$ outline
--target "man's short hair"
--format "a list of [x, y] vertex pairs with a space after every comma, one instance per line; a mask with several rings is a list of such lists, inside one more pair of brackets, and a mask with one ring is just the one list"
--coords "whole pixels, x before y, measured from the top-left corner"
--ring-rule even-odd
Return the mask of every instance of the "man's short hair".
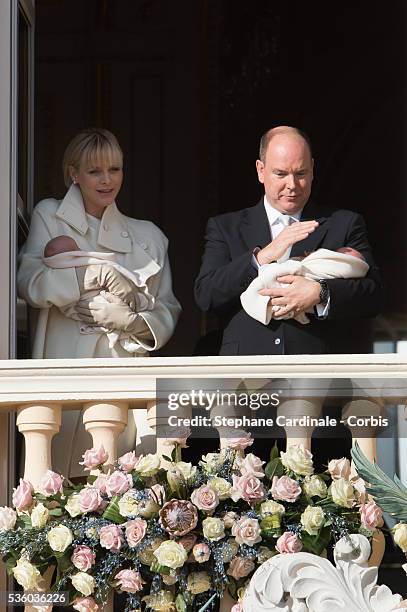
[[265, 132], [263, 134], [260, 140], [259, 153], [259, 159], [265, 164], [267, 150], [270, 142], [273, 137], [280, 133], [289, 132], [293, 132], [303, 138], [307, 145], [310, 152], [312, 158], [313, 156], [312, 151], [312, 147], [310, 139], [308, 135], [302, 130], [298, 128], [289, 126], [281, 126], [269, 129]]

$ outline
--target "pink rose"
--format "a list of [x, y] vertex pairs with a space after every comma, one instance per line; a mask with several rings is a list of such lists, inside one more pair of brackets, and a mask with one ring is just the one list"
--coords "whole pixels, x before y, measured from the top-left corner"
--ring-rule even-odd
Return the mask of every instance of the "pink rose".
[[243, 606], [238, 602], [232, 607], [230, 612], [244, 612]]
[[235, 523], [238, 519], [239, 517], [237, 513], [232, 511], [227, 512], [221, 516], [221, 518], [224, 524], [225, 528], [229, 529], [232, 528]]
[[355, 494], [357, 501], [360, 505], [365, 503], [366, 495], [366, 490], [365, 481], [361, 478], [359, 477], [357, 478], [352, 479], [351, 483], [353, 486], [355, 490]]
[[178, 544], [181, 544], [188, 553], [192, 550], [196, 542], [197, 538], [198, 537], [193, 534], [190, 533], [186, 535], [177, 540]]
[[120, 550], [123, 542], [123, 538], [121, 528], [116, 525], [110, 525], [100, 528], [100, 545], [105, 548], [114, 552]]
[[380, 507], [372, 500], [367, 503], [368, 504], [363, 504], [360, 509], [361, 522], [364, 527], [368, 529], [375, 529], [381, 521], [382, 517], [382, 511]]
[[188, 448], [186, 441], [191, 434], [191, 429], [188, 427], [181, 427], [176, 429], [173, 429], [167, 434], [165, 443], [163, 444], [168, 445], [178, 444], [181, 448]]
[[125, 525], [126, 538], [129, 546], [132, 547], [136, 546], [145, 536], [147, 529], [147, 523], [144, 519], [137, 518], [136, 519], [128, 521]]
[[262, 540], [260, 533], [260, 527], [258, 521], [255, 519], [250, 518], [246, 516], [242, 516], [232, 527], [231, 532], [235, 539], [238, 544], [246, 544], [250, 546], [253, 546]]
[[162, 505], [165, 503], [166, 495], [165, 488], [161, 485], [157, 483], [157, 484], [152, 485], [148, 490], [149, 493], [152, 500], [158, 505]]
[[134, 593], [142, 589], [144, 582], [141, 577], [140, 573], [134, 570], [124, 569], [116, 574], [115, 579], [120, 590], [125, 592]]
[[226, 438], [224, 441], [225, 446], [234, 450], [243, 450], [248, 447], [252, 445], [254, 441], [249, 433], [241, 432], [244, 434], [240, 437], [234, 438]]
[[32, 494], [33, 490], [31, 483], [20, 478], [20, 484], [14, 490], [12, 498], [12, 502], [15, 508], [19, 511], [23, 511], [27, 510], [32, 506], [33, 502]]
[[333, 480], [344, 478], [345, 480], [349, 480], [351, 468], [349, 459], [345, 458], [339, 459], [334, 459], [328, 462], [328, 470]]
[[299, 537], [295, 534], [291, 532], [286, 531], [279, 537], [276, 543], [276, 548], [280, 554], [291, 553], [296, 553], [301, 551], [302, 547], [302, 543]]
[[45, 475], [41, 479], [39, 485], [38, 490], [46, 496], [54, 495], [59, 492], [59, 493], [63, 493], [63, 487], [62, 485], [63, 481], [63, 477], [56, 473], [50, 470], [48, 470]]
[[130, 475], [116, 469], [112, 474], [108, 475], [106, 482], [106, 492], [110, 498], [116, 495], [121, 495], [130, 489], [133, 483], [131, 475]]
[[138, 461], [138, 457], [136, 455], [135, 451], [132, 451], [125, 454], [118, 459], [118, 462], [123, 469], [127, 472], [131, 472], [134, 468]]
[[194, 490], [191, 495], [191, 500], [194, 505], [199, 509], [205, 512], [212, 512], [216, 507], [219, 503], [219, 497], [217, 492], [209, 485], [204, 485]]
[[0, 507], [0, 532], [4, 530], [6, 531], [14, 529], [15, 524], [17, 519], [17, 515], [15, 511], [11, 508], [7, 507]]
[[103, 474], [105, 473], [100, 473], [97, 477], [92, 486], [97, 489], [98, 489], [101, 495], [106, 494], [106, 484], [108, 476], [109, 475]]
[[89, 597], [77, 597], [73, 603], [73, 609], [79, 612], [99, 612], [99, 607], [93, 598]]
[[232, 559], [229, 565], [227, 572], [228, 575], [230, 575], [237, 580], [241, 578], [246, 577], [255, 567], [254, 562], [250, 559], [243, 557], [237, 556]]
[[87, 546], [83, 545], [75, 546], [71, 559], [74, 566], [78, 569], [83, 572], [87, 571], [94, 565], [96, 556], [94, 552]]
[[198, 543], [193, 547], [193, 551], [192, 551], [194, 559], [199, 563], [202, 563], [208, 561], [210, 557], [211, 553], [210, 549], [208, 545], [204, 543]]
[[79, 504], [81, 512], [92, 512], [96, 511], [102, 506], [103, 500], [98, 489], [94, 487], [86, 487], [80, 491], [79, 496]]
[[280, 500], [288, 502], [295, 502], [301, 493], [301, 488], [297, 481], [294, 480], [287, 476], [283, 476], [279, 478], [275, 475], [273, 478], [271, 490], [272, 495], [275, 500]]
[[240, 463], [239, 467], [242, 475], [245, 476], [254, 476], [262, 479], [265, 475], [262, 467], [265, 462], [255, 455], [253, 453], [249, 453]]
[[84, 470], [91, 470], [101, 465], [106, 462], [108, 458], [108, 454], [102, 445], [98, 450], [94, 448], [86, 450], [83, 456], [84, 461], [79, 463], [84, 466]]
[[230, 496], [236, 503], [239, 499], [243, 499], [249, 503], [253, 503], [261, 500], [265, 498], [266, 492], [260, 480], [254, 476], [239, 476], [233, 475], [233, 484]]

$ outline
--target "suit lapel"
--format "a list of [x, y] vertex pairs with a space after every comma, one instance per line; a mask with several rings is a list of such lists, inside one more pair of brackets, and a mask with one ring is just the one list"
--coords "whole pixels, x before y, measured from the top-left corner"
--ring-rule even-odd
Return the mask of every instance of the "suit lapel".
[[304, 256], [304, 254], [315, 251], [321, 244], [328, 230], [328, 218], [323, 215], [324, 211], [316, 206], [313, 202], [309, 202], [304, 209], [301, 217], [301, 221], [311, 220], [315, 220], [319, 222], [319, 227], [305, 239], [293, 245], [291, 252], [290, 257]]
[[268, 220], [262, 199], [258, 204], [250, 208], [246, 209], [246, 214], [241, 224], [240, 231], [247, 248], [253, 248], [257, 246], [263, 247], [270, 243], [272, 239]]

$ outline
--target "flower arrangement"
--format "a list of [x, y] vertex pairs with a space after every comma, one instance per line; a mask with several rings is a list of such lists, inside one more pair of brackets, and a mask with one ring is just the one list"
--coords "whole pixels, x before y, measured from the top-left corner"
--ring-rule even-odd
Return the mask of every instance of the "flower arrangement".
[[[147, 610], [162, 612], [210, 611], [227, 588], [235, 599], [241, 598], [250, 578], [259, 565], [277, 553], [290, 554], [301, 550], [321, 555], [328, 546], [350, 533], [372, 534], [380, 517], [380, 510], [370, 502], [365, 504], [363, 488], [358, 481], [350, 479], [350, 465], [347, 459], [331, 460], [325, 473], [315, 475], [311, 452], [300, 446], [291, 446], [279, 455], [277, 447], [273, 447], [268, 465], [254, 454], [244, 452], [253, 442], [248, 435], [237, 439], [229, 439], [224, 450], [203, 456], [197, 466], [181, 461], [181, 452], [186, 440], [177, 440], [170, 457], [151, 454], [137, 457], [133, 451], [121, 457], [114, 466], [103, 467], [108, 458], [103, 448], [87, 450], [83, 457], [84, 468], [92, 473], [83, 485], [74, 485], [57, 473], [46, 472], [36, 491], [29, 482], [22, 480], [13, 493], [13, 508], [0, 508], [0, 550], [9, 572], [25, 590], [41, 590], [44, 571], [55, 565], [51, 586], [52, 592], [68, 591], [72, 608], [81, 612], [94, 612], [102, 608], [111, 589], [126, 594], [125, 612]], [[234, 607], [235, 612], [242, 609], [238, 602]]]

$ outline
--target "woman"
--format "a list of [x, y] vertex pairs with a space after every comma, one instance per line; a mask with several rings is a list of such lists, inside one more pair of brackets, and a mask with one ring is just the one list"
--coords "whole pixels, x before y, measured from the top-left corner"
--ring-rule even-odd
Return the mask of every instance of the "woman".
[[[145, 356], [164, 345], [172, 335], [180, 310], [180, 305], [172, 293], [171, 276], [167, 253], [168, 240], [152, 222], [133, 219], [120, 214], [115, 202], [123, 181], [123, 157], [121, 149], [114, 135], [104, 129], [87, 129], [75, 136], [66, 149], [63, 161], [64, 180], [68, 190], [62, 202], [52, 198], [41, 201], [34, 210], [28, 239], [22, 250], [17, 282], [19, 295], [40, 312], [34, 338], [33, 358], [109, 357]], [[116, 267], [108, 263], [83, 267], [51, 267], [43, 260], [48, 242], [62, 235], [84, 252], [106, 252], [111, 258], [115, 254]], [[70, 414], [64, 412], [61, 436], [69, 436], [72, 448], [75, 435], [75, 452], [71, 459], [72, 469], [89, 442], [78, 411]], [[118, 341], [113, 346], [103, 329], [106, 322], [114, 329], [127, 334], [131, 341], [131, 354]], [[89, 289], [106, 290], [114, 295], [114, 299], [101, 303], [89, 297]], [[137, 311], [138, 300], [132, 298], [132, 291], [144, 294], [149, 305], [148, 309]], [[54, 466], [67, 474], [66, 453], [54, 457]], [[137, 288], [118, 270], [122, 266], [138, 278]], [[127, 427], [127, 443], [134, 443], [134, 431]], [[82, 429], [83, 446], [77, 444], [77, 429]], [[70, 305], [71, 316], [65, 315]], [[55, 443], [55, 450], [64, 446]], [[76, 314], [72, 318], [72, 307]]]

